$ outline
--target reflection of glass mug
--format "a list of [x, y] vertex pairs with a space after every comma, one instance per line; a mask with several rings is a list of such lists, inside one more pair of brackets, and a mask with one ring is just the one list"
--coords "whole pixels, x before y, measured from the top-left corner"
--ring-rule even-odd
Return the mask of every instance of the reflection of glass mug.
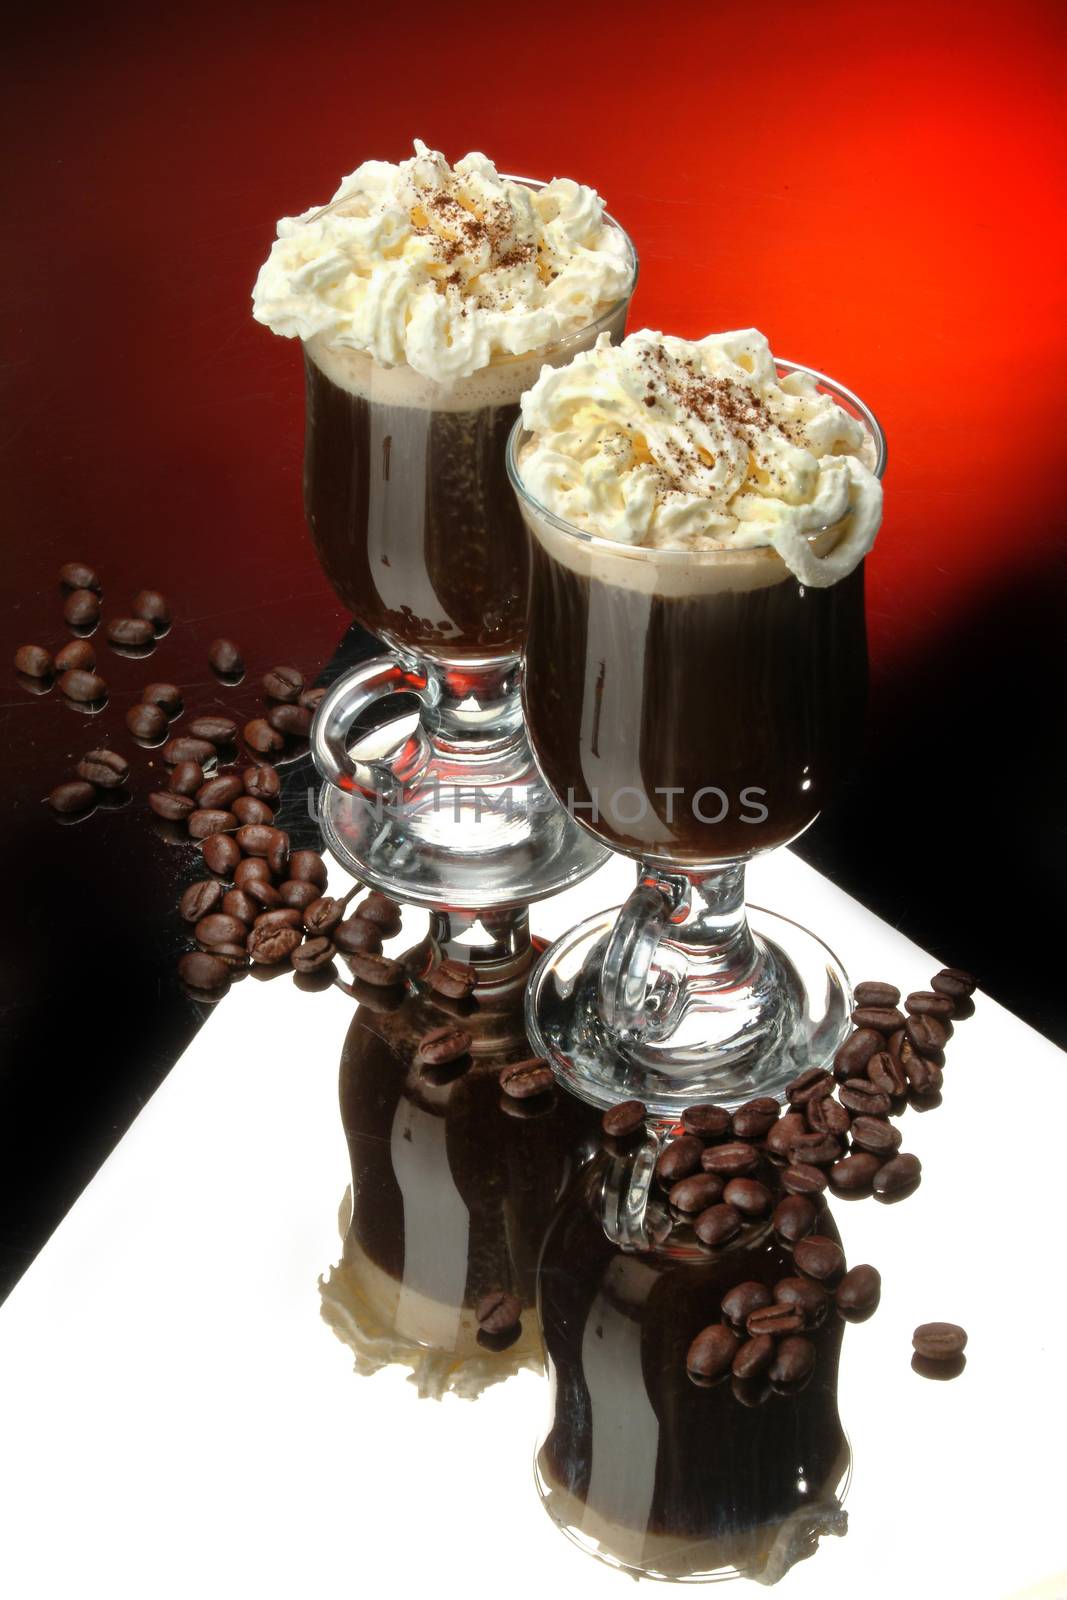
[[[607, 935], [559, 953], [552, 971], [538, 975], [537, 1025], [546, 1049], [577, 1090], [604, 1105], [632, 1093], [667, 1113], [699, 1098], [739, 1101], [778, 1089], [800, 1068], [832, 1053], [847, 1024], [847, 985], [828, 950], [783, 918], [745, 916], [744, 861], [795, 838], [813, 821], [831, 790], [852, 742], [867, 678], [862, 565], [826, 589], [801, 585], [771, 548], [671, 550], [624, 544], [575, 527], [536, 503], [522, 482], [522, 456], [528, 437], [517, 424], [508, 447], [512, 478], [531, 537], [531, 593], [522, 694], [531, 748], [549, 787], [597, 840], [640, 861], [639, 883]], [[595, 960], [595, 993], [590, 1004], [601, 1064], [594, 1063], [552, 1008], [588, 980]], [[879, 477], [884, 467], [884, 440], [875, 418], [855, 397], [816, 373], [819, 388], [865, 424], [873, 437]], [[821, 555], [849, 536], [849, 518], [812, 537]]]

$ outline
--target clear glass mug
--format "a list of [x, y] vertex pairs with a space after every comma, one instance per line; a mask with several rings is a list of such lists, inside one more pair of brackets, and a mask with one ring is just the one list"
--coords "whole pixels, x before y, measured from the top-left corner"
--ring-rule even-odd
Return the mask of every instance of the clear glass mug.
[[[683, 551], [623, 545], [569, 524], [535, 502], [522, 481], [522, 453], [527, 437], [518, 423], [509, 442], [509, 471], [530, 537], [532, 574], [522, 697], [532, 752], [549, 788], [594, 838], [640, 862], [637, 887], [619, 913], [593, 918], [549, 950], [531, 984], [531, 1023], [547, 1055], [575, 1092], [604, 1106], [632, 1094], [667, 1115], [698, 1099], [731, 1103], [778, 1090], [798, 1072], [831, 1056], [847, 1029], [850, 991], [840, 965], [820, 941], [783, 918], [745, 908], [745, 861], [796, 838], [815, 819], [846, 761], [862, 709], [867, 679], [863, 567], [825, 589], [801, 586], [772, 549]], [[873, 414], [853, 394], [816, 372], [817, 385], [869, 428], [879, 477], [885, 465], [885, 439]], [[821, 554], [849, 536], [848, 518], [812, 537]], [[811, 370], [779, 361], [780, 372]]]

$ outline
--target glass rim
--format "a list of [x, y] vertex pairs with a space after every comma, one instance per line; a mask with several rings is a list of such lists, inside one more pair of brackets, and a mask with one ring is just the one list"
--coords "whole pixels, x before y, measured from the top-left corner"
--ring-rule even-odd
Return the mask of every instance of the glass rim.
[[[519, 443], [527, 433], [521, 413], [509, 433], [506, 449], [506, 464], [509, 480], [522, 506], [527, 506], [555, 529], [587, 545], [634, 559], [653, 559], [658, 563], [713, 559], [759, 550], [775, 550], [773, 541], [768, 540], [756, 545], [735, 546], [725, 545], [704, 549], [657, 547], [627, 544], [574, 524], [538, 501], [523, 480], [518, 461]], [[871, 408], [844, 385], [813, 368], [775, 356], [774, 363], [780, 377], [799, 372], [811, 378], [836, 400], [845, 402], [843, 409], [856, 414], [869, 431], [877, 448], [873, 474], [881, 481], [888, 457], [884, 431]], [[818, 539], [833, 523], [807, 534], [809, 540]]]

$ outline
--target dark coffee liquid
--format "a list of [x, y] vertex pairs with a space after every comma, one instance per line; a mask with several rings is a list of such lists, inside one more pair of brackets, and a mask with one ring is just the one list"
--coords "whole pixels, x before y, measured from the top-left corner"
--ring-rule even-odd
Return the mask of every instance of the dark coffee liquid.
[[[743, 591], [697, 592], [677, 598], [644, 594], [577, 573], [553, 559], [536, 537], [531, 537], [533, 567], [525, 671], [524, 706], [531, 743], [549, 784], [564, 801], [573, 791], [575, 815], [612, 848], [692, 865], [745, 856], [789, 842], [814, 821], [841, 769], [866, 692], [866, 649], [862, 567], [828, 589], [803, 589], [791, 575], [771, 586]], [[596, 795], [599, 821], [589, 808]]]
[[339, 596], [368, 631], [431, 657], [442, 652], [449, 660], [518, 654], [524, 634], [527, 567], [526, 539], [505, 464], [505, 444], [519, 405], [488, 405], [476, 410], [450, 411], [384, 404], [338, 387], [305, 352], [306, 389], [305, 512], [319, 560]]

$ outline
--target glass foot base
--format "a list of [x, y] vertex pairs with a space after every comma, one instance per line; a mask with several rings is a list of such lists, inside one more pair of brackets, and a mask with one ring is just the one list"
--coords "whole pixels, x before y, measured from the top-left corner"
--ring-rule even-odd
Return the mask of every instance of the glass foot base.
[[[629, 1098], [641, 1099], [653, 1115], [676, 1118], [689, 1104], [711, 1102], [732, 1110], [754, 1096], [767, 1095], [782, 1099], [785, 1086], [804, 1069], [828, 1066], [850, 1029], [851, 991], [841, 963], [820, 939], [791, 920], [763, 908], [747, 906], [749, 925], [764, 959], [764, 991], [773, 993], [774, 1007], [763, 1006], [757, 1016], [747, 1015], [738, 992], [679, 982], [668, 948], [653, 957], [648, 990], [652, 1024], [645, 1034], [612, 1036], [598, 1011], [599, 974], [618, 908], [603, 911], [570, 931], [546, 952], [532, 975], [527, 992], [527, 1024], [532, 1046], [547, 1057], [561, 1083], [582, 1099], [603, 1109]], [[654, 1013], [659, 995], [672, 994], [668, 1029], [657, 1030]]]

